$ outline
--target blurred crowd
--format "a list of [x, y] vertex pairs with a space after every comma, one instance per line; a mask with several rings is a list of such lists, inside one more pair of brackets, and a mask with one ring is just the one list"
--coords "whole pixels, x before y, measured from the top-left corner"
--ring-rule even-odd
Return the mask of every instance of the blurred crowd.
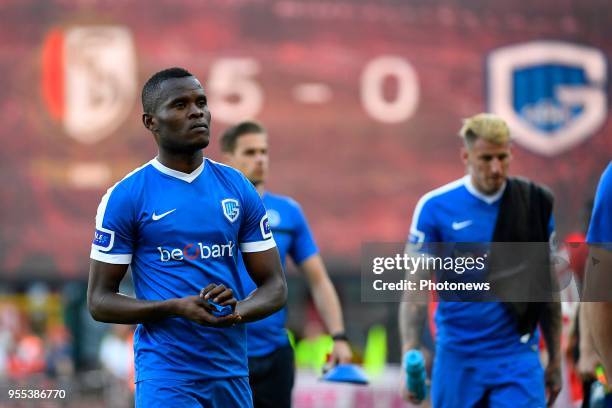
[[[13, 389], [65, 390], [68, 396], [90, 397], [94, 401], [103, 402], [104, 406], [127, 406], [126, 401], [132, 401], [133, 383], [133, 358], [132, 341], [133, 327], [126, 325], [109, 325], [98, 323], [92, 320], [86, 310], [84, 300], [84, 286], [80, 283], [63, 285], [57, 290], [37, 281], [24, 289], [8, 294], [0, 294], [0, 388], [8, 390]], [[2, 392], [4, 399], [8, 392]]]
[[[86, 282], [64, 282], [56, 285], [39, 282], [35, 282], [0, 293], [0, 398], [0, 407], [9, 389], [63, 389], [69, 397], [64, 406], [80, 406], [91, 403], [88, 407], [99, 406], [127, 407], [133, 405], [134, 380], [133, 339], [134, 326], [109, 324], [93, 321], [86, 307]], [[304, 307], [304, 323], [299, 333], [289, 333], [296, 352], [296, 367], [317, 375], [321, 372], [334, 342], [324, 332], [323, 323], [314, 310], [312, 303], [307, 301]], [[375, 326], [368, 335], [369, 351], [355, 353], [359, 361], [369, 368], [371, 374], [382, 371], [386, 361], [386, 335], [380, 333], [382, 326]], [[121, 292], [134, 295], [129, 279], [122, 284]]]

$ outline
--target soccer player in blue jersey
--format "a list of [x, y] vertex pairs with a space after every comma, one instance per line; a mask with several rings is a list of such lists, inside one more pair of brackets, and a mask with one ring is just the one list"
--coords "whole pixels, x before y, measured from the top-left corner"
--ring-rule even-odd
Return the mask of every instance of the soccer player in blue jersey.
[[[601, 177], [598, 187], [587, 237], [590, 253], [587, 261], [585, 282], [586, 282], [585, 294], [586, 300], [597, 300], [600, 302], [587, 303], [583, 304], [584, 312], [592, 337], [605, 369], [608, 381], [612, 378], [612, 302], [610, 298], [612, 291], [612, 161]], [[612, 395], [608, 398], [612, 400]]]
[[[521, 336], [514, 318], [504, 304], [497, 302], [452, 302], [440, 301], [436, 314], [437, 334], [431, 388], [432, 403], [435, 408], [506, 407], [538, 408], [546, 405], [546, 390], [551, 405], [561, 388], [560, 353], [560, 304], [550, 303], [543, 308], [540, 325], [549, 353], [549, 363], [544, 372], [541, 368], [538, 351], [538, 334]], [[508, 170], [511, 159], [510, 135], [507, 125], [499, 117], [489, 114], [480, 114], [466, 120], [460, 134], [465, 142], [460, 154], [468, 172], [466, 176], [425, 194], [416, 205], [411, 225], [409, 241], [414, 244], [433, 242], [492, 242], [502, 196], [509, 183]], [[427, 315], [427, 303], [402, 302], [399, 320], [403, 352], [421, 348], [422, 329]], [[542, 236], [549, 237], [553, 232], [553, 221], [550, 215], [547, 229], [544, 221]], [[403, 387], [404, 397], [415, 403], [421, 403], [416, 397]], [[527, 222], [519, 219], [512, 222]]]
[[[251, 183], [238, 171], [203, 157], [202, 150], [209, 144], [211, 115], [208, 109], [206, 95], [198, 79], [182, 68], [171, 68], [156, 73], [144, 85], [142, 96], [144, 125], [152, 134], [158, 146], [158, 156], [130, 173], [107, 191], [98, 207], [94, 240], [92, 246], [88, 293], [88, 308], [95, 320], [112, 323], [138, 324], [134, 337], [136, 398], [136, 407], [253, 407], [248, 378], [245, 323], [263, 318], [281, 309], [286, 300], [286, 284], [279, 257], [262, 201]], [[256, 286], [249, 296], [238, 302], [242, 288], [238, 267], [238, 249]], [[136, 299], [118, 293], [119, 285], [127, 270], [131, 266]], [[213, 304], [231, 309], [222, 317]]]
[[[306, 277], [317, 309], [334, 341], [332, 359], [334, 363], [349, 363], [353, 357], [345, 335], [341, 307], [335, 290], [330, 280], [304, 215], [298, 203], [288, 197], [272, 194], [264, 189], [268, 173], [268, 143], [267, 132], [259, 123], [247, 121], [239, 124], [227, 130], [221, 139], [221, 144], [226, 162], [241, 171], [253, 184], [261, 196], [265, 205], [273, 235], [278, 247], [283, 265], [288, 254]], [[289, 407], [291, 403], [291, 395], [294, 379], [294, 356], [285, 330], [286, 308], [264, 319], [247, 325], [250, 378], [255, 407], [260, 408], [271, 407], [278, 408]], [[246, 292], [255, 289], [255, 285], [242, 268]]]

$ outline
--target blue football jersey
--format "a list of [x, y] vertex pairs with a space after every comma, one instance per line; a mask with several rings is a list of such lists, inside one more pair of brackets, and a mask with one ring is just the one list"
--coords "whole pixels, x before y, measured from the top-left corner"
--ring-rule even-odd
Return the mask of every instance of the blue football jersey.
[[586, 240], [589, 243], [599, 243], [604, 244], [606, 248], [612, 250], [612, 161], [603, 173], [599, 182], [596, 194], [589, 228]]
[[[481, 193], [473, 185], [469, 176], [460, 179], [425, 194], [419, 201], [415, 209], [410, 230], [409, 243], [448, 242], [487, 243], [492, 241], [501, 200], [505, 186], [495, 194], [488, 196]], [[522, 343], [514, 319], [502, 304], [497, 302], [460, 302], [440, 301], [435, 318], [437, 329], [436, 342], [438, 346], [467, 355], [486, 357], [498, 356], [525, 351], [534, 350], [537, 345], [538, 335], [534, 336], [526, 343]], [[554, 228], [552, 216], [549, 225], [549, 233], [552, 234]]]
[[[270, 227], [277, 245], [283, 267], [285, 269], [286, 255], [290, 256], [297, 266], [313, 255], [319, 252], [301, 208], [295, 201], [290, 198], [265, 192], [262, 198], [267, 211]], [[288, 338], [285, 328], [287, 311], [285, 307], [279, 311], [261, 320], [247, 324], [247, 340], [249, 357], [257, 357], [269, 354], [278, 348], [288, 344]], [[240, 257], [240, 268], [246, 296], [257, 287], [248, 274]]]
[[[238, 250], [245, 252], [265, 251], [275, 246], [263, 204], [254, 187], [238, 171], [205, 158], [200, 167], [189, 174], [169, 169], [154, 159], [131, 173], [107, 191], [100, 203], [96, 218], [96, 229], [90, 258], [103, 262], [117, 264], [130, 264], [137, 298], [154, 301], [198, 295], [201, 289], [211, 283], [222, 284], [238, 293], [243, 293], [237, 262]], [[248, 376], [245, 325], [223, 328], [205, 327], [183, 318], [169, 318], [157, 322], [138, 325], [134, 338], [136, 381], [151, 379], [206, 379]]]

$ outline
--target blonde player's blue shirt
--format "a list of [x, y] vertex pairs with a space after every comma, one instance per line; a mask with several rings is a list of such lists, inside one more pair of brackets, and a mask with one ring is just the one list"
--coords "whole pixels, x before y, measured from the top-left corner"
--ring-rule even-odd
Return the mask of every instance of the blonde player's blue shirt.
[[[482, 194], [472, 185], [470, 177], [466, 176], [430, 192], [420, 199], [415, 209], [411, 226], [409, 242], [414, 243], [456, 242], [473, 243], [488, 243], [492, 241], [504, 187], [494, 195], [488, 196]], [[436, 346], [462, 355], [485, 358], [490, 357], [515, 355], [522, 352], [532, 352], [537, 348], [538, 335], [533, 336], [526, 342], [522, 342], [513, 317], [503, 304], [496, 302], [457, 302], [441, 301], [438, 305], [435, 318], [437, 331]], [[549, 233], [552, 234], [554, 228], [552, 216], [549, 223]]]
[[[318, 253], [318, 249], [302, 210], [298, 203], [288, 197], [265, 192], [262, 198], [266, 208], [270, 225], [279, 253], [284, 271], [287, 254], [291, 257], [295, 264], [299, 265], [310, 257]], [[247, 324], [248, 357], [259, 357], [264, 356], [289, 343], [285, 327], [287, 315], [287, 309], [285, 307], [279, 311], [261, 320]], [[240, 258], [241, 267], [240, 267], [246, 296], [257, 287], [248, 274]]]
[[[205, 158], [199, 168], [188, 174], [165, 167], [156, 158], [126, 176], [107, 191], [100, 203], [96, 218], [96, 229], [90, 258], [106, 263], [130, 265], [137, 299], [156, 301], [198, 295], [201, 289], [211, 283], [224, 285], [241, 294], [242, 288], [237, 263], [238, 249], [243, 252], [265, 251], [275, 246], [263, 203], [253, 186], [238, 171]], [[245, 325], [223, 328], [205, 327], [184, 318], [168, 318], [156, 322], [139, 324], [134, 335], [135, 367], [135, 380], [162, 379], [200, 380], [248, 376]]]
[[586, 239], [589, 244], [600, 244], [608, 250], [612, 250], [612, 163], [611, 161], [602, 175], [598, 185], [593, 208], [590, 224]]

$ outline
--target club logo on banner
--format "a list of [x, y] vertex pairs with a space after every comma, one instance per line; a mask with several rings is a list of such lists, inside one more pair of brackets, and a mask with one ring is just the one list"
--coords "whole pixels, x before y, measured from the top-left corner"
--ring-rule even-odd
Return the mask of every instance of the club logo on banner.
[[487, 84], [489, 110], [506, 120], [512, 131], [514, 139], [523, 146], [537, 153], [548, 156], [556, 155], [571, 148], [594, 134], [605, 122], [607, 111], [606, 86], [607, 76], [606, 60], [604, 54], [596, 48], [567, 43], [550, 41], [539, 41], [499, 48], [490, 53], [487, 60]]
[[46, 37], [42, 53], [42, 92], [44, 101], [52, 117], [60, 123], [67, 135], [80, 142], [89, 144], [97, 142], [115, 131], [129, 115], [135, 101], [137, 80], [136, 75], [136, 59], [132, 36], [127, 28], [116, 26], [79, 26], [60, 30], [52, 30]]

